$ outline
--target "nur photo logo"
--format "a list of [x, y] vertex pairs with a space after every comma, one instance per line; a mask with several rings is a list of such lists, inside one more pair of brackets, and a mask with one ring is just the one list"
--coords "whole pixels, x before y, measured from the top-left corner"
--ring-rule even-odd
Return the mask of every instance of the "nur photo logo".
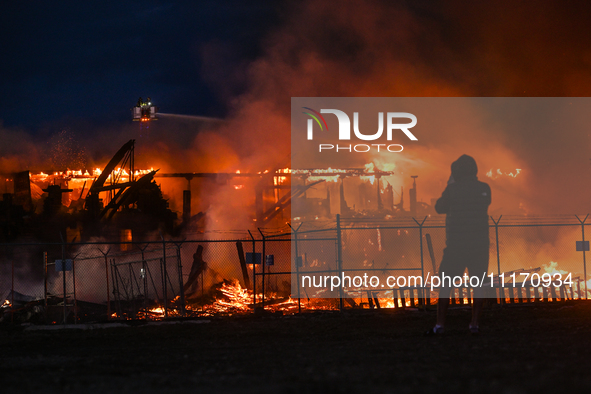
[[[359, 112], [353, 112], [353, 130], [354, 138], [364, 141], [375, 141], [381, 139], [386, 129], [386, 141], [392, 141], [394, 133], [394, 131], [401, 131], [412, 141], [418, 141], [417, 137], [409, 130], [417, 124], [417, 117], [413, 114], [405, 112], [387, 112], [384, 117], [384, 112], [378, 112], [378, 127], [376, 132], [368, 134], [361, 132], [359, 125]], [[322, 114], [331, 114], [336, 116], [338, 123], [338, 137], [339, 141], [350, 141], [352, 138], [350, 117], [344, 111], [337, 109], [321, 109], [317, 111], [309, 107], [301, 107], [307, 111], [302, 112], [309, 116], [307, 120], [307, 140], [313, 140], [315, 124], [317, 125], [324, 139], [328, 136], [323, 133], [328, 132], [328, 124]], [[354, 144], [344, 145], [323, 143], [319, 145], [319, 152], [330, 151], [340, 152], [342, 151], [364, 153], [374, 149], [379, 152], [380, 149], [395, 153], [403, 151], [403, 146], [399, 144]], [[400, 123], [401, 118], [410, 121], [405, 123]]]

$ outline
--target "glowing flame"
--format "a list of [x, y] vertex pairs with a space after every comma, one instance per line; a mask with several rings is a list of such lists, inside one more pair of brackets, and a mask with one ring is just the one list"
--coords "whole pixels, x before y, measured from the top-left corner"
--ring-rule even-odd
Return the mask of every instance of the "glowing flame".
[[327, 169], [317, 169], [312, 171], [313, 174], [323, 174], [330, 173], [328, 174], [337, 173], [346, 173], [347, 171], [343, 169], [333, 169], [330, 167]]
[[306, 179], [310, 182], [313, 182], [321, 180], [323, 180], [327, 182], [338, 182], [339, 178], [339, 175], [336, 175], [332, 176], [311, 176]]
[[502, 176], [506, 176], [508, 177], [515, 178], [521, 173], [522, 169], [515, 169], [515, 172], [503, 172], [500, 168], [495, 171], [491, 168], [486, 174], [486, 176], [492, 179], [495, 179]]
[[164, 308], [162, 307], [158, 307], [150, 309], [149, 308], [149, 312], [151, 312], [157, 314], [162, 314], [160, 315], [164, 316]]
[[371, 175], [373, 176], [361, 176], [360, 179], [366, 182], [368, 181], [373, 185], [375, 181], [375, 176]]
[[[41, 172], [37, 174], [31, 174], [30, 177], [33, 182], [46, 182], [50, 176], [59, 179], [64, 179], [68, 181], [91, 181], [102, 174], [102, 170], [99, 168], [91, 169], [92, 174], [87, 170], [69, 170], [56, 172], [51, 175]], [[116, 168], [110, 176], [110, 178], [117, 177], [122, 181], [128, 181], [130, 177], [129, 172], [123, 168]], [[149, 169], [138, 169], [133, 172], [134, 176], [137, 177], [147, 174], [155, 170], [151, 168]]]
[[287, 178], [288, 177], [282, 176], [275, 176], [274, 179], [274, 185], [280, 185], [284, 184]]

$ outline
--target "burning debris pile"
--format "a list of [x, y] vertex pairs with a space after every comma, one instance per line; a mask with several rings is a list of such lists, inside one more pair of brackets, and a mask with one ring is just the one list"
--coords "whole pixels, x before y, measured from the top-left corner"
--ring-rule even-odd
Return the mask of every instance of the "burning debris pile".
[[[28, 234], [39, 240], [57, 241], [56, 233], [67, 234], [67, 240], [83, 240], [108, 232], [116, 234], [123, 230], [130, 230], [134, 236], [141, 236], [156, 230], [163, 230], [169, 234], [179, 234], [186, 229], [203, 231], [207, 225], [217, 227], [219, 212], [207, 208], [222, 203], [208, 194], [199, 193], [199, 203], [205, 211], [192, 215], [191, 205], [195, 205], [191, 190], [191, 180], [199, 180], [199, 188], [209, 188], [213, 182], [215, 187], [239, 195], [240, 215], [247, 218], [246, 227], [283, 226], [291, 220], [291, 205], [313, 207], [312, 217], [299, 219], [332, 218], [337, 214], [344, 216], [382, 217], [411, 216], [433, 213], [430, 205], [417, 200], [416, 178], [409, 194], [410, 206], [404, 207], [403, 176], [394, 170], [394, 163], [382, 163], [379, 168], [373, 161], [360, 168], [297, 169], [283, 168], [253, 172], [198, 172], [159, 173], [154, 168], [140, 169], [135, 166], [135, 140], [130, 140], [121, 147], [104, 167], [100, 168], [31, 173], [26, 172], [7, 174], [4, 181], [5, 190], [12, 189], [14, 193], [5, 193], [0, 208], [4, 231], [1, 235], [5, 241], [10, 242]], [[182, 218], [173, 212], [161, 189], [163, 182], [176, 182], [175, 177], [189, 181], [182, 195]], [[223, 195], [225, 199], [236, 200], [235, 196]], [[160, 185], [155, 182], [159, 177]]]
[[226, 315], [243, 314], [252, 311], [253, 299], [252, 292], [250, 292], [246, 289], [242, 288], [238, 280], [225, 280], [211, 287], [208, 297], [212, 302], [208, 305], [203, 305], [202, 309], [206, 315]]
[[58, 233], [70, 243], [73, 239], [84, 240], [94, 236], [115, 233], [123, 229], [131, 229], [133, 233], [140, 235], [160, 228], [169, 233], [173, 233], [176, 216], [168, 207], [168, 203], [154, 179], [157, 170], [137, 170], [134, 165], [134, 152], [135, 140], [131, 140], [122, 146], [103, 169], [59, 171], [51, 174], [42, 172], [32, 175], [27, 171], [10, 175], [11, 179], [4, 180], [7, 189], [10, 182], [14, 193], [4, 193], [1, 210], [11, 214], [2, 216], [2, 227], [11, 229], [0, 234], [4, 242], [12, 242], [21, 237], [30, 237], [43, 241], [55, 241], [59, 239]]
[[4, 295], [4, 301], [0, 308], [0, 324], [17, 322], [18, 323], [28, 322], [35, 323], [42, 323], [44, 320], [44, 300], [22, 294], [12, 290]]
[[[235, 280], [226, 280], [212, 287], [211, 293], [214, 297], [213, 304], [204, 306], [203, 310], [208, 314], [215, 315], [230, 315], [237, 314], [252, 313], [254, 297], [252, 291], [242, 288], [239, 281]], [[266, 300], [264, 301], [265, 309], [270, 312], [286, 314], [294, 313], [298, 311], [298, 302], [290, 297], [282, 297], [277, 295], [277, 293], [265, 293]], [[257, 305], [262, 305], [263, 294], [257, 294]]]

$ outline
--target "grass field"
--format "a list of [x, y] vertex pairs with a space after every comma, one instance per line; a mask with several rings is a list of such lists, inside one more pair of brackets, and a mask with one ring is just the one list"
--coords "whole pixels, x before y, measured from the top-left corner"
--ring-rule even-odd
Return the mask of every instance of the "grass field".
[[591, 392], [591, 302], [549, 304], [494, 306], [485, 310], [480, 337], [473, 337], [468, 333], [469, 309], [461, 308], [450, 310], [446, 334], [440, 337], [423, 337], [422, 333], [434, 323], [435, 311], [369, 310], [345, 312], [326, 312], [289, 316], [241, 316], [215, 319], [199, 324], [138, 325], [129, 327], [86, 330], [24, 331], [18, 327], [7, 326], [0, 332], [2, 392], [113, 392], [154, 393], [158, 392], [303, 393], [361, 392], [365, 393], [464, 392], [472, 393]]

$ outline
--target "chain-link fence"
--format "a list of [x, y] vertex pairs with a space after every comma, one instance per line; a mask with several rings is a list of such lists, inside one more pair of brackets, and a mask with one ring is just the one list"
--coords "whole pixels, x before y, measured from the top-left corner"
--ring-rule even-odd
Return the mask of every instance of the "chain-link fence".
[[[165, 240], [146, 242], [21, 243], [0, 245], [0, 294], [2, 298], [0, 321], [57, 323], [117, 319], [153, 319], [194, 316], [225, 315], [261, 310], [285, 313], [322, 309], [365, 308], [420, 306], [434, 302], [438, 293], [429, 289], [429, 278], [437, 274], [445, 243], [445, 224], [441, 218], [401, 219], [342, 219], [333, 222], [301, 224], [288, 233], [270, 234], [259, 230], [242, 239], [206, 240]], [[589, 244], [585, 241], [586, 217], [557, 216], [540, 218], [500, 217], [490, 219], [490, 255], [488, 271], [497, 302], [559, 300], [587, 298], [586, 252]], [[337, 286], [315, 286], [315, 278], [346, 276], [354, 278], [362, 272], [384, 284], [391, 275], [401, 278], [420, 278], [422, 282], [391, 283], [387, 286], [375, 286], [371, 283], [344, 283]], [[472, 302], [473, 290], [459, 287], [452, 295], [452, 302]], [[558, 274], [572, 278], [568, 286], [544, 285], [546, 279]], [[310, 286], [301, 286], [306, 280]]]
[[[294, 238], [299, 250], [293, 248], [296, 276], [292, 281], [292, 294], [313, 293], [317, 296], [339, 298], [339, 307], [394, 307], [421, 306], [436, 302], [442, 276], [439, 267], [445, 246], [445, 223], [443, 217], [410, 218], [397, 220], [343, 219], [337, 218], [336, 225], [330, 229], [305, 231], [300, 228]], [[584, 235], [588, 217], [572, 216], [546, 217], [491, 217], [489, 223], [489, 265], [486, 275], [480, 278], [470, 277], [470, 272], [461, 277], [448, 278], [452, 284], [451, 303], [471, 303], [478, 288], [476, 296], [493, 299], [500, 303], [550, 301], [587, 298], [586, 252], [590, 249]], [[335, 268], [328, 264], [323, 265], [324, 269], [305, 268], [306, 253], [301, 252], [305, 244], [313, 245], [305, 236], [321, 233], [328, 234], [334, 232], [326, 241], [336, 241], [336, 256], [330, 260]], [[324, 248], [332, 243], [325, 242]]]

